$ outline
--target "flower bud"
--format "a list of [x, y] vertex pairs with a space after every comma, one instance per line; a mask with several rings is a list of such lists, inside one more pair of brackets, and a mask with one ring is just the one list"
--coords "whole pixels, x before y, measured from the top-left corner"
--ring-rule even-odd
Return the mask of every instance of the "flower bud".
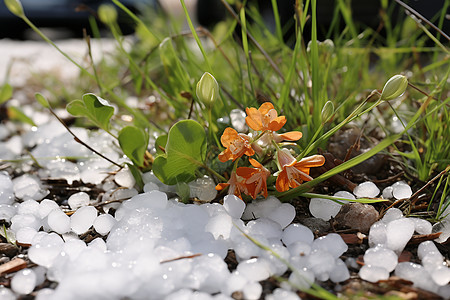
[[323, 125], [324, 124], [331, 120], [331, 119], [334, 114], [334, 105], [331, 101], [327, 101], [324, 106], [321, 112], [321, 117]]
[[23, 17], [24, 15], [24, 13], [22, 5], [20, 1], [18, 0], [4, 0], [4, 2], [6, 6], [9, 10], [10, 12], [19, 17]]
[[408, 83], [408, 81], [406, 77], [402, 75], [395, 75], [389, 79], [386, 83], [382, 91], [381, 97], [381, 101], [382, 100], [388, 101], [396, 98], [402, 95], [405, 91], [407, 87]]
[[196, 94], [199, 100], [203, 102], [204, 104], [209, 105], [211, 104], [218, 98], [219, 94], [219, 86], [216, 80], [210, 73], [206, 72], [205, 72], [198, 83], [197, 82], [196, 90]]
[[105, 24], [110, 25], [114, 24], [117, 20], [118, 15], [117, 11], [112, 4], [103, 4], [99, 6], [98, 11], [98, 15], [100, 20]]

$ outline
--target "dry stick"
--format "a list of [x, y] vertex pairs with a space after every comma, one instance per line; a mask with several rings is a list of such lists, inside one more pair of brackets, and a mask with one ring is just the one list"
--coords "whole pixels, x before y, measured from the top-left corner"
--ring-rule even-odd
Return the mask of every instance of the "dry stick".
[[85, 143], [78, 138], [65, 123], [49, 106], [48, 108], [52, 115], [56, 117], [57, 119], [66, 129], [73, 137], [75, 141], [81, 144], [91, 151], [98, 155], [109, 162], [115, 165], [121, 169], [124, 167], [113, 161], [107, 157], [103, 155]]
[[[250, 40], [258, 49], [268, 61], [271, 66], [280, 77], [283, 82], [285, 81], [284, 77], [280, 70], [268, 54], [256, 40], [247, 30], [247, 35]], [[238, 23], [241, 27], [242, 25], [238, 16], [233, 9], [227, 2], [226, 0], [220, 0], [228, 11]]]
[[450, 41], [450, 37], [446, 34], [440, 29], [428, 20], [415, 10], [400, 0], [395, 0], [396, 2], [412, 14], [424, 22], [434, 29], [440, 34], [448, 40]]

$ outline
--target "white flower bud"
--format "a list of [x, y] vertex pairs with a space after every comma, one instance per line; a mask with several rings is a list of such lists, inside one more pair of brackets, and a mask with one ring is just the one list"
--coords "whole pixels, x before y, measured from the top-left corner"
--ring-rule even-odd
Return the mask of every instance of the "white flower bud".
[[406, 77], [402, 75], [395, 75], [389, 79], [386, 83], [382, 91], [381, 97], [381, 101], [382, 100], [388, 101], [396, 98], [402, 95], [405, 91], [408, 85], [408, 81]]
[[19, 17], [23, 17], [24, 15], [24, 13], [22, 5], [20, 1], [18, 0], [4, 0], [5, 5], [6, 5], [10, 12]]
[[211, 104], [218, 98], [219, 94], [219, 86], [216, 80], [210, 73], [206, 72], [205, 72], [198, 83], [197, 82], [196, 90], [196, 94], [199, 100], [203, 102], [204, 104], [209, 105]]
[[118, 15], [117, 11], [112, 4], [103, 4], [99, 6], [98, 11], [98, 15], [100, 20], [105, 24], [110, 25], [114, 24], [117, 21]]

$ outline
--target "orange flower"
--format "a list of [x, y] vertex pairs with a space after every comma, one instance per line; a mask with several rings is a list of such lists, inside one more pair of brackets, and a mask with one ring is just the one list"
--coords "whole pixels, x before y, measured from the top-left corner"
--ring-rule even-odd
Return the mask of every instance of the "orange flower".
[[303, 160], [298, 161], [293, 157], [287, 149], [281, 149], [277, 151], [277, 155], [279, 164], [282, 169], [277, 178], [276, 183], [276, 187], [277, 191], [282, 192], [286, 191], [290, 188], [294, 188], [300, 185], [304, 181], [309, 181], [313, 179], [309, 174], [310, 168], [315, 167], [322, 166], [325, 162], [325, 158], [321, 155], [315, 155], [308, 157], [301, 159]]
[[[274, 132], [279, 130], [283, 127], [286, 122], [285, 116], [279, 116], [272, 103], [266, 102], [261, 105], [259, 109], [253, 108], [246, 108], [247, 117], [246, 118], [246, 122], [249, 127], [256, 131], [269, 131]], [[273, 140], [278, 143], [285, 140], [292, 141], [297, 141], [302, 137], [302, 133], [297, 131], [293, 131], [280, 134], [273, 133]]]
[[255, 199], [258, 194], [262, 193], [266, 199], [268, 197], [267, 184], [267, 179], [270, 174], [270, 171], [257, 161], [249, 157], [249, 162], [256, 168], [245, 167], [241, 167], [237, 168], [236, 172], [238, 176], [245, 178], [245, 186], [247, 190], [246, 193], [254, 199]]
[[251, 156], [255, 154], [254, 150], [252, 148], [250, 142], [249, 144], [250, 139], [247, 135], [238, 133], [237, 131], [229, 127], [225, 129], [225, 130], [221, 138], [222, 145], [227, 148], [219, 154], [218, 158], [221, 162], [225, 162], [231, 159], [233, 161], [243, 155]]
[[220, 183], [214, 188], [218, 191], [220, 191], [228, 187], [229, 187], [228, 194], [233, 194], [242, 199], [241, 192], [247, 193], [247, 189], [245, 184], [244, 182], [244, 178], [237, 175], [236, 176], [236, 172], [232, 172], [230, 178], [227, 183]]
[[261, 105], [259, 109], [253, 108], [246, 108], [247, 117], [246, 118], [246, 122], [249, 127], [256, 131], [264, 131], [268, 130], [273, 131], [278, 131], [283, 127], [286, 122], [285, 116], [279, 116], [272, 103], [266, 102]]

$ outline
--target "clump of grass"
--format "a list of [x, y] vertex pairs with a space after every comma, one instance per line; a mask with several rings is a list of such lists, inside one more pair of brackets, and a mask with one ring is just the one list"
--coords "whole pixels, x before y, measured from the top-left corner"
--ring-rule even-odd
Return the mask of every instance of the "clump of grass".
[[[363, 161], [388, 147], [401, 138], [408, 147], [405, 151], [396, 150], [395, 156], [401, 155], [407, 173], [424, 181], [446, 168], [450, 160], [447, 139], [449, 135], [448, 120], [448, 89], [446, 85], [449, 74], [448, 49], [430, 31], [423, 25], [406, 21], [394, 26], [391, 22], [395, 3], [382, 1], [382, 24], [386, 29], [386, 37], [381, 37], [378, 32], [355, 23], [351, 17], [351, 10], [345, 1], [338, 1], [327, 35], [330, 39], [317, 41], [319, 29], [316, 18], [317, 0], [297, 1], [292, 23], [295, 32], [291, 46], [283, 42], [283, 31], [276, 8], [273, 13], [276, 22], [275, 33], [268, 30], [258, 10], [250, 4], [236, 6], [238, 11], [222, 0], [230, 16], [210, 30], [195, 28], [183, 0], [181, 1], [189, 28], [188, 32], [181, 31], [181, 26], [167, 14], [152, 15], [152, 20], [133, 14], [117, 1], [112, 1], [136, 22], [138, 39], [129, 48], [118, 27], [116, 18], [105, 13], [100, 14], [117, 42], [117, 54], [111, 61], [104, 60], [84, 67], [62, 51], [30, 22], [22, 11], [18, 10], [18, 15], [48, 42], [79, 67], [81, 75], [90, 82], [90, 90], [80, 90], [80, 95], [93, 92], [117, 104], [121, 114], [130, 114], [133, 122], [119, 123], [110, 128], [123, 145], [127, 144], [123, 128], [140, 137], [139, 149], [129, 148], [123, 150], [141, 170], [150, 170], [152, 161], [145, 150], [153, 150], [152, 155], [165, 154], [157, 151], [167, 147], [164, 137], [154, 145], [147, 145], [150, 135], [166, 136], [173, 125], [184, 119], [195, 119], [202, 127], [207, 128], [205, 161], [196, 174], [231, 171], [231, 165], [220, 165], [215, 158], [223, 148], [219, 140], [224, 130], [230, 123], [223, 124], [224, 117], [228, 117], [232, 110], [256, 107], [267, 101], [272, 102], [276, 110], [286, 116], [286, 131], [300, 130], [304, 135], [294, 149], [299, 159], [327, 146], [328, 139], [347, 124], [367, 124], [368, 130], [382, 124], [386, 138], [365, 153], [348, 161], [293, 190], [277, 195], [286, 200], [304, 193], [318, 183]], [[411, 85], [401, 98], [389, 100], [392, 108], [385, 109], [376, 89], [394, 74], [405, 74]], [[196, 84], [204, 72], [210, 72], [219, 83], [220, 91], [213, 105], [206, 105], [196, 96]], [[137, 109], [129, 106], [127, 100], [128, 96], [137, 96], [142, 102], [150, 96], [158, 107], [168, 111], [164, 119], [158, 118], [158, 111]], [[404, 39], [402, 33], [412, 26], [418, 26], [425, 34]], [[390, 124], [393, 117], [403, 121], [401, 130], [392, 131]], [[304, 35], [307, 22], [311, 22], [311, 36]], [[435, 43], [430, 46], [424, 43], [427, 37]], [[430, 62], [424, 67], [421, 62], [421, 56]], [[438, 18], [441, 25], [444, 16], [441, 12]], [[340, 32], [338, 24], [345, 24]], [[86, 44], [90, 51], [89, 37]]]

